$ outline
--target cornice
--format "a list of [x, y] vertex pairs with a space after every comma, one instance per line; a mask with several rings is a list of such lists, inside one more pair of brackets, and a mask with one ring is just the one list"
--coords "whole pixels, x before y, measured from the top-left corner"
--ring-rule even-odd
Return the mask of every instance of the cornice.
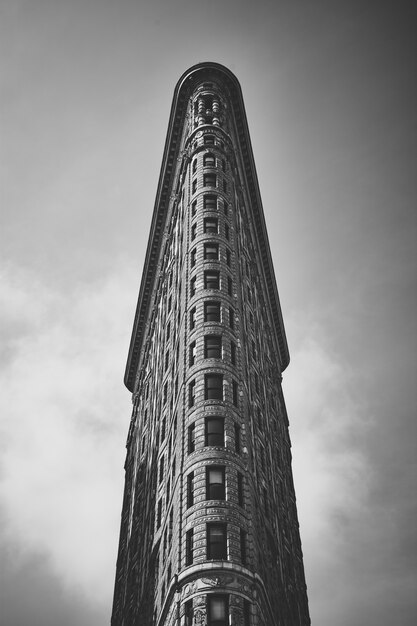
[[262, 204], [241, 88], [237, 79], [229, 69], [217, 63], [203, 62], [190, 68], [180, 78], [175, 88], [169, 121], [150, 232], [129, 351], [124, 380], [126, 387], [133, 392], [136, 372], [140, 360], [140, 356], [151, 300], [170, 199], [188, 102], [197, 84], [207, 81], [216, 80], [227, 87], [229, 94], [237, 131], [239, 145], [255, 227], [260, 245], [264, 273], [267, 283], [269, 300], [273, 315], [282, 369], [286, 368], [289, 362], [289, 354], [266, 227]]

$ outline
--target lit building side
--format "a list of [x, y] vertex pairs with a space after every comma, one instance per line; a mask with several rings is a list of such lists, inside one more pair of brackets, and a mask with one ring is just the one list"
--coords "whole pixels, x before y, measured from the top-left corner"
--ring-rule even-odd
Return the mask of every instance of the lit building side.
[[304, 626], [310, 623], [291, 465], [291, 450], [287, 415], [281, 387], [282, 372], [290, 362], [241, 90], [237, 79], [226, 67], [213, 63], [201, 63], [188, 70], [180, 79], [175, 90], [124, 382], [133, 395], [133, 410], [127, 442], [126, 474], [112, 618], [112, 626], [236, 626]]

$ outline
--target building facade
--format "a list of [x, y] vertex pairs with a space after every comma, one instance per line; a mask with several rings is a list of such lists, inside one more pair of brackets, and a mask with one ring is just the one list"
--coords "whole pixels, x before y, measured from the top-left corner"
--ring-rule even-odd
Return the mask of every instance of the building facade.
[[304, 626], [310, 624], [291, 464], [291, 447], [281, 381], [289, 356], [240, 85], [232, 72], [216, 63], [201, 63], [184, 73], [175, 90], [124, 382], [133, 395], [133, 410], [127, 442], [126, 476], [112, 618], [113, 626]]

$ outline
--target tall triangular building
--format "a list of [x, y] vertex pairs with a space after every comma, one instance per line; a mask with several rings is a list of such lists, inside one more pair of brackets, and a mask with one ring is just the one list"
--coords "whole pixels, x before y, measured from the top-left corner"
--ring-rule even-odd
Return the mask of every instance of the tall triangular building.
[[228, 69], [216, 63], [200, 63], [183, 74], [175, 89], [124, 382], [133, 395], [133, 410], [127, 442], [126, 475], [112, 619], [113, 626], [302, 626], [310, 624], [291, 464], [291, 450], [287, 415], [281, 387], [282, 373], [290, 361], [240, 84]]

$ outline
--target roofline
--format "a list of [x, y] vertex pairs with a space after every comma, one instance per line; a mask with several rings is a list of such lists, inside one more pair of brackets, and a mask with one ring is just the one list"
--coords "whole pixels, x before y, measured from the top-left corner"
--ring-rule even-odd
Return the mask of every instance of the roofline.
[[226, 81], [231, 95], [234, 114], [256, 230], [261, 246], [262, 259], [277, 336], [282, 369], [286, 368], [289, 362], [289, 353], [282, 316], [268, 237], [262, 205], [241, 87], [235, 75], [223, 65], [212, 62], [203, 62], [190, 67], [178, 80], [174, 92], [157, 191], [136, 311], [124, 379], [126, 387], [133, 393], [136, 371], [139, 363], [144, 331], [147, 318], [163, 235], [165, 222], [170, 200], [170, 191], [182, 134], [183, 122], [189, 97], [196, 84], [205, 80], [210, 73], [220, 73]]

